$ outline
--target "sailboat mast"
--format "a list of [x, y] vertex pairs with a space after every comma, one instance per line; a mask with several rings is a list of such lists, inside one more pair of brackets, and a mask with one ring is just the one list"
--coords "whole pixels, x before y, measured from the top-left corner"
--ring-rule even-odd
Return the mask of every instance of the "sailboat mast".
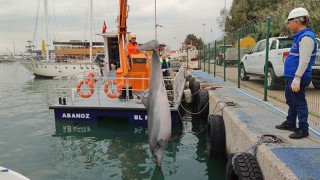
[[92, 42], [92, 32], [93, 34], [92, 30], [93, 32], [92, 28], [93, 14], [92, 7], [93, 9], [92, 4], [92, 0], [90, 0], [90, 62], [92, 62], [92, 45], [93, 47]]
[[45, 22], [45, 28], [46, 38], [45, 40], [47, 48], [46, 49], [46, 60], [49, 61], [49, 47], [48, 38], [49, 40], [48, 35], [49, 37], [48, 28], [48, 15], [47, 4], [47, 0], [44, 0], [44, 6]]

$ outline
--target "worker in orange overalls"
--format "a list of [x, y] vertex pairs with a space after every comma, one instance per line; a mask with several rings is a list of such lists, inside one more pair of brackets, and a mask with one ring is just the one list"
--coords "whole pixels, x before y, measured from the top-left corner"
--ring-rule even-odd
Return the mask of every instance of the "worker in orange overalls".
[[136, 36], [134, 35], [132, 35], [129, 42], [127, 46], [129, 56], [131, 54], [137, 54], [141, 51], [140, 50], [136, 48], [140, 45], [136, 42]]

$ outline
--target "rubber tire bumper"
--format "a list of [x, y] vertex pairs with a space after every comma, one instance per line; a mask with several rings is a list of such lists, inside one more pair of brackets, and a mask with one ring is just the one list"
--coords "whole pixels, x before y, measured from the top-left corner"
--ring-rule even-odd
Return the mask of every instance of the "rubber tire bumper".
[[223, 119], [223, 117], [219, 115], [212, 115], [212, 114], [208, 116], [208, 123], [206, 133], [206, 143], [208, 155], [210, 157], [221, 157], [225, 155], [226, 140], [225, 133], [225, 127]]
[[248, 179], [263, 180], [264, 178], [262, 172], [258, 163], [256, 159], [252, 154], [248, 153], [242, 153], [237, 155], [234, 160], [234, 164], [235, 170], [233, 167], [232, 162], [232, 158], [233, 158], [235, 154], [233, 153], [229, 155], [226, 170], [226, 180], [250, 180]]

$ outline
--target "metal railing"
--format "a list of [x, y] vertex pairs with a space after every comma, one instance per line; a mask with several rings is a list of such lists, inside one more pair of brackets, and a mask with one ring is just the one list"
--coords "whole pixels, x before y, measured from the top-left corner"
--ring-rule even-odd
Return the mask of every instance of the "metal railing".
[[[90, 83], [85, 81], [88, 81], [88, 74], [90, 71], [87, 72], [65, 76], [56, 77], [59, 81], [59, 87], [56, 88], [57, 93], [61, 99], [65, 98], [72, 106], [77, 101], [81, 98], [85, 103], [86, 99], [94, 99], [94, 104], [102, 107], [102, 101], [109, 100], [111, 101], [118, 100], [118, 98], [111, 98], [107, 96], [106, 91], [107, 91], [111, 94], [115, 94], [119, 97], [119, 89], [118, 82], [122, 81], [126, 82], [126, 88], [122, 88], [121, 91], [126, 91], [125, 95], [126, 97], [121, 101], [129, 101], [130, 99], [129, 95], [130, 95], [129, 91], [132, 91], [134, 95], [138, 97], [147, 89], [142, 87], [146, 87], [144, 83], [149, 83], [150, 78], [119, 78], [115, 77], [115, 72], [113, 75], [111, 71], [110, 77], [99, 77], [99, 72], [94, 72], [94, 77], [92, 78], [93, 84], [90, 88]], [[174, 78], [164, 78], [164, 81], [172, 84], [172, 89], [167, 89], [167, 94], [173, 96], [172, 100], [171, 98], [172, 103], [177, 104], [180, 102], [182, 95], [184, 87], [185, 81], [185, 68], [182, 64], [178, 72], [174, 72]], [[134, 81], [141, 81], [141, 88], [129, 89], [129, 82]], [[81, 93], [90, 96], [85, 98], [81, 97]], [[108, 82], [108, 90], [106, 90], [106, 85]], [[84, 87], [78, 87], [82, 85]], [[89, 101], [92, 102], [92, 100]]]

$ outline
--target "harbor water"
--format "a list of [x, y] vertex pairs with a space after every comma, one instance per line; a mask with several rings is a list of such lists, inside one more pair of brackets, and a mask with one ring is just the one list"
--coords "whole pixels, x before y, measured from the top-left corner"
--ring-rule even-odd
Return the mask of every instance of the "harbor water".
[[0, 165], [18, 172], [33, 180], [56, 179], [90, 179], [94, 180], [105, 179], [195, 179], [225, 179], [226, 158], [208, 158], [205, 141], [205, 131], [199, 133], [201, 129], [198, 124], [199, 119], [185, 113], [181, 122], [181, 127], [174, 128], [174, 132], [182, 132], [181, 136], [176, 140], [169, 142], [161, 169], [156, 167], [149, 148], [146, 126], [135, 126], [127, 124], [125, 119], [102, 119], [95, 123], [55, 122], [53, 110], [49, 110], [48, 106], [57, 102], [55, 91], [59, 81], [51, 79], [36, 79], [22, 66], [18, 63], [0, 63], [0, 75], [1, 79], [0, 92]]

